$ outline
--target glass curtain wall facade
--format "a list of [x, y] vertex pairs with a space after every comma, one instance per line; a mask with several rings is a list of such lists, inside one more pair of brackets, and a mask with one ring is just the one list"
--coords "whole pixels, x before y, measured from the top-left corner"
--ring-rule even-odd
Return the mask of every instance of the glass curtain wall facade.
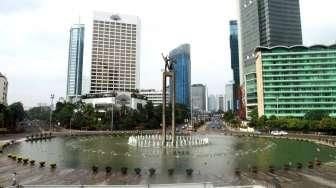
[[71, 98], [81, 95], [82, 89], [82, 78], [83, 60], [84, 38], [84, 25], [82, 24], [76, 24], [71, 27], [70, 32], [69, 52], [68, 59], [68, 64], [67, 85], [67, 90], [66, 92], [67, 100], [71, 100]]
[[[253, 82], [253, 68], [256, 61], [255, 53], [254, 52], [256, 47], [260, 46], [273, 47], [281, 45], [285, 46], [302, 45], [302, 36], [299, 0], [239, 0], [239, 41], [240, 83]], [[246, 118], [253, 107], [249, 102], [253, 97], [250, 95], [256, 95], [251, 93], [252, 88], [242, 87], [245, 89], [250, 89], [250, 91], [241, 91], [244, 93], [243, 102], [245, 106]], [[249, 80], [242, 80], [248, 77]]]
[[308, 112], [312, 110], [323, 110], [328, 112], [332, 116], [336, 116], [336, 45], [328, 46], [317, 45], [309, 47], [300, 46], [288, 47], [276, 47], [272, 48], [260, 47], [256, 50], [257, 57], [255, 69], [256, 82], [247, 82], [247, 87], [257, 89], [257, 96], [258, 112], [259, 116], [265, 115], [268, 116], [274, 115], [279, 116], [291, 116], [302, 117]]
[[262, 46], [271, 47], [279, 45], [290, 46], [302, 44], [302, 37], [300, 13], [300, 9], [299, 0], [239, 0], [240, 18], [240, 26], [242, 57], [244, 64], [254, 63], [255, 60], [254, 55], [254, 49], [258, 46]]
[[239, 100], [240, 102], [239, 95], [240, 83], [239, 62], [239, 58], [238, 39], [238, 29], [237, 22], [236, 20], [232, 20], [231, 22], [230, 20], [230, 41], [231, 61], [231, 67], [233, 71], [233, 78], [234, 82], [233, 89], [233, 110], [236, 111], [238, 110], [239, 106]]
[[[175, 74], [176, 94], [176, 103], [184, 105], [188, 107], [189, 109], [190, 105], [191, 83], [191, 71], [190, 50], [190, 45], [188, 44], [183, 44], [173, 50], [169, 53], [169, 58], [171, 58], [174, 62], [175, 60], [174, 69]], [[170, 88], [170, 93], [172, 93], [172, 87], [168, 87]], [[170, 80], [170, 85], [172, 84]]]

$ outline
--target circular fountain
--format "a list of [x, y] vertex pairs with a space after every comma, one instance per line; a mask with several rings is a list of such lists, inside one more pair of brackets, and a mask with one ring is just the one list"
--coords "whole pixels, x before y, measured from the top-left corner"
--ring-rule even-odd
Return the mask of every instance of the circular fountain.
[[208, 137], [203, 135], [184, 135], [176, 136], [175, 145], [175, 147], [172, 140], [172, 135], [167, 135], [166, 138], [166, 144], [164, 147], [162, 136], [158, 134], [154, 134], [156, 135], [142, 135], [130, 136], [128, 139], [128, 144], [132, 146], [139, 147], [152, 147], [157, 148], [162, 147], [173, 148], [177, 148], [193, 146], [202, 146], [207, 145], [210, 143]]

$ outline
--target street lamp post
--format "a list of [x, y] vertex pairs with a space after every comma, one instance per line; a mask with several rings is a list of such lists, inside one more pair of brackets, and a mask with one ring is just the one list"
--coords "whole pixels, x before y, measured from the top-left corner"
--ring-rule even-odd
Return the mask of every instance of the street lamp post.
[[50, 125], [48, 126], [50, 126], [49, 130], [52, 131], [52, 112], [53, 104], [54, 94], [51, 94], [50, 98], [51, 98], [50, 112]]

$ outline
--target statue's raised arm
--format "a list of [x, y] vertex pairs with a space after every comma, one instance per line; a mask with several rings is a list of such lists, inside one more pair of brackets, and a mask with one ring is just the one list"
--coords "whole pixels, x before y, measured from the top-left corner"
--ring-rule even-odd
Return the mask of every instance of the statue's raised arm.
[[174, 67], [174, 65], [173, 67], [174, 61], [167, 56], [164, 56], [162, 52], [162, 57], [165, 63], [165, 71], [168, 72], [172, 71]]

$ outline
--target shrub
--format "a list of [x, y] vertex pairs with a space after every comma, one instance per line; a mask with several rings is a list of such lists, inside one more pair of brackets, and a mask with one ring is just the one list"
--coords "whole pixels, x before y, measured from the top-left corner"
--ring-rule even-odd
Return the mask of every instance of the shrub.
[[320, 166], [322, 162], [320, 160], [316, 160], [316, 165], [319, 166]]
[[45, 165], [45, 161], [41, 161], [40, 163], [39, 161], [40, 167], [44, 167]]
[[152, 176], [154, 175], [156, 170], [154, 168], [150, 168], [149, 171], [149, 175]]
[[139, 168], [135, 168], [134, 170], [137, 175], [140, 175], [141, 171], [141, 169]]
[[23, 161], [24, 164], [27, 164], [29, 160], [28, 158], [24, 158]]
[[257, 166], [253, 166], [252, 168], [252, 172], [256, 174], [257, 172], [258, 174], [258, 167]]
[[193, 169], [189, 168], [190, 169], [186, 169], [186, 174], [189, 176], [191, 176], [193, 172]]
[[122, 167], [121, 169], [121, 173], [124, 175], [128, 174], [127, 173], [128, 168], [126, 167]]
[[297, 169], [302, 169], [303, 168], [303, 164], [301, 163], [297, 163], [296, 165]]
[[111, 173], [112, 169], [110, 166], [107, 166], [105, 169], [107, 174]]
[[308, 164], [308, 168], [313, 169], [314, 165], [313, 161], [309, 161]]
[[56, 167], [56, 163], [52, 163], [51, 165], [50, 163], [50, 167], [53, 169], [57, 168]]
[[240, 176], [241, 174], [241, 172], [239, 168], [236, 168], [235, 170], [235, 174], [236, 176]]
[[169, 169], [168, 170], [168, 175], [171, 175], [169, 176], [173, 175], [174, 171], [174, 170], [175, 169], [171, 168]]
[[93, 164], [92, 169], [93, 173], [97, 173], [98, 171], [98, 166], [94, 165]]
[[17, 160], [18, 163], [21, 163], [22, 161], [22, 157], [18, 157]]

